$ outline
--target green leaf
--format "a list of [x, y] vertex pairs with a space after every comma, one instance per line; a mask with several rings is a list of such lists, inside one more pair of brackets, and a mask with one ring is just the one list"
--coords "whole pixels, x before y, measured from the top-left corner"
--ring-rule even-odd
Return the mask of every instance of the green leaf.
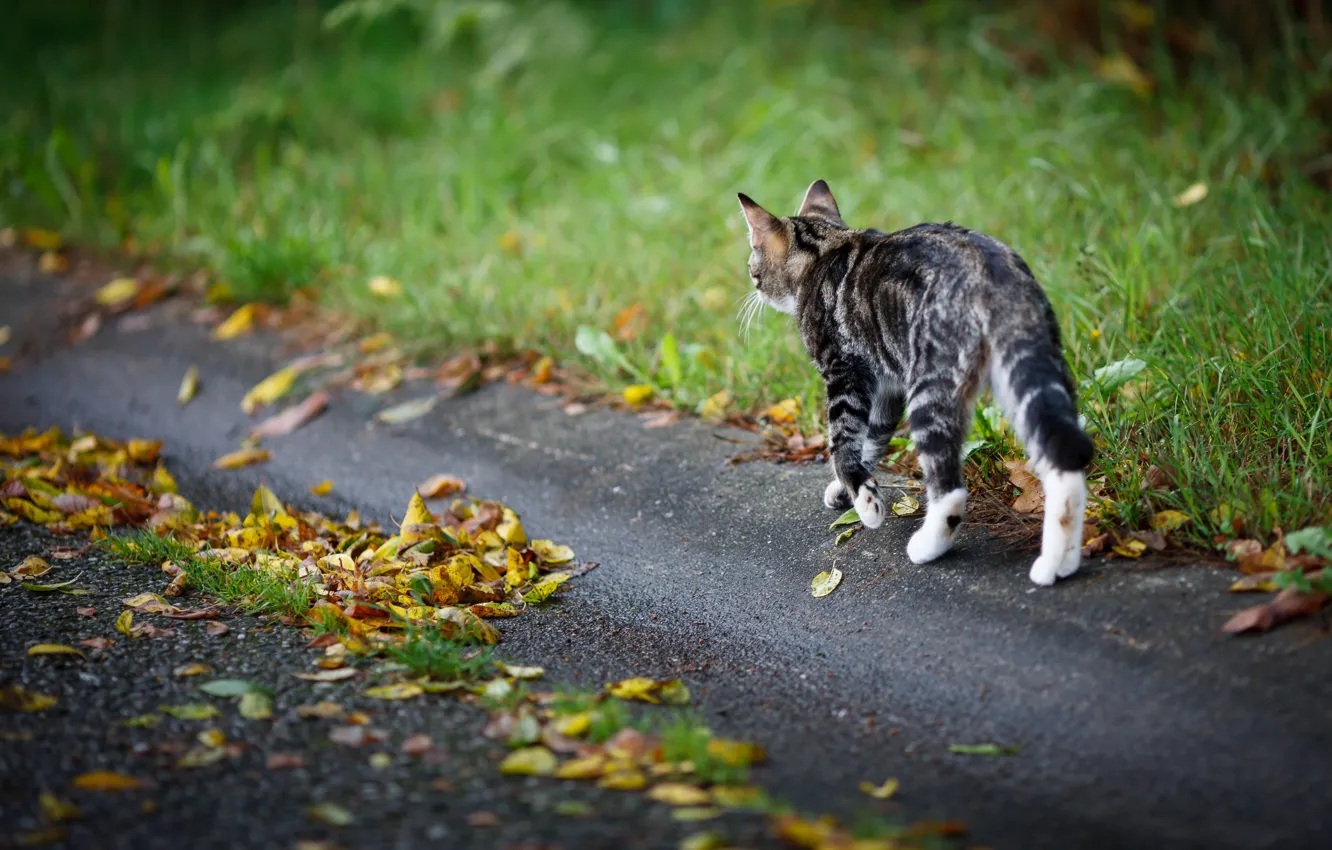
[[1108, 393], [1118, 389], [1145, 369], [1147, 365], [1145, 361], [1134, 358], [1127, 358], [1106, 365], [1095, 370], [1093, 374], [1093, 381], [1097, 387]]
[[59, 592], [71, 595], [87, 595], [91, 592], [84, 589], [72, 588], [71, 585], [81, 577], [81, 572], [73, 578], [66, 581], [50, 584], [37, 584], [29, 582], [22, 583], [22, 587], [26, 590], [37, 592]]
[[992, 743], [982, 744], [951, 744], [948, 751], [959, 754], [993, 756], [1018, 754], [1020, 747], [1011, 745], [1003, 746]]
[[1284, 540], [1287, 551], [1293, 554], [1301, 552], [1325, 558], [1332, 559], [1332, 532], [1329, 528], [1313, 526], [1286, 535]]
[[158, 706], [161, 712], [180, 719], [189, 720], [201, 720], [208, 719], [218, 716], [221, 712], [213, 705], [205, 703], [201, 704], [190, 704], [171, 706]]
[[273, 712], [272, 700], [263, 692], [255, 690], [242, 694], [239, 705], [239, 713], [245, 718], [255, 720], [272, 718]]
[[829, 532], [841, 526], [851, 525], [861, 522], [858, 513], [853, 506], [835, 520], [829, 527]]
[[683, 374], [677, 346], [673, 333], [667, 333], [661, 341], [661, 367], [671, 388], [678, 389], [683, 382]]
[[239, 697], [251, 692], [263, 690], [249, 681], [234, 679], [219, 679], [200, 685], [199, 690], [216, 697]]
[[627, 359], [607, 332], [587, 326], [579, 326], [576, 331], [575, 344], [578, 351], [604, 365], [617, 367], [633, 375], [646, 383], [651, 383], [650, 379]]

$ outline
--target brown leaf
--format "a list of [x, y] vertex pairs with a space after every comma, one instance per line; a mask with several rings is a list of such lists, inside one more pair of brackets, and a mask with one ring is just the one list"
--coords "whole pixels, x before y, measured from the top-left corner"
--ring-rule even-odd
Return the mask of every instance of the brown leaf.
[[1224, 633], [1239, 634], [1249, 632], [1264, 632], [1285, 622], [1317, 613], [1328, 601], [1328, 595], [1320, 592], [1303, 593], [1293, 587], [1283, 590], [1271, 601], [1242, 610], [1236, 614], [1221, 627]]
[[1008, 460], [1003, 463], [1009, 469], [1009, 481], [1021, 491], [1021, 495], [1012, 503], [1013, 509], [1020, 513], [1033, 513], [1043, 508], [1045, 496], [1040, 480], [1028, 471], [1025, 462], [1018, 460]]
[[405, 754], [413, 756], [423, 755], [433, 749], [433, 742], [431, 738], [428, 734], [421, 733], [413, 735], [406, 739], [401, 746], [401, 751]]
[[468, 814], [467, 821], [470, 826], [477, 828], [494, 827], [500, 825], [500, 818], [495, 813], [488, 811], [477, 811]]
[[1109, 547], [1111, 540], [1109, 533], [1102, 533], [1091, 538], [1083, 547], [1081, 553], [1083, 557], [1091, 557], [1102, 553]]
[[337, 726], [329, 730], [329, 741], [346, 746], [357, 747], [363, 746], [367, 743], [382, 741], [384, 737], [383, 733], [370, 727], [362, 725]]
[[76, 607], [76, 612], [80, 617], [91, 618], [96, 616], [97, 610], [91, 607]]
[[423, 498], [430, 499], [444, 498], [464, 491], [466, 487], [464, 480], [448, 475], [441, 474], [432, 476], [419, 486], [418, 490]]
[[251, 430], [250, 437], [255, 439], [281, 436], [289, 434], [301, 427], [323, 412], [327, 408], [330, 398], [329, 392], [321, 390], [312, 394], [298, 404], [291, 406], [261, 422]]
[[271, 457], [271, 453], [264, 449], [250, 448], [235, 451], [224, 455], [216, 459], [212, 464], [215, 469], [237, 469], [255, 464], [267, 462]]
[[99, 636], [79, 640], [80, 645], [87, 646], [96, 649], [106, 649], [114, 645], [114, 641], [106, 637]]
[[267, 770], [291, 769], [304, 767], [305, 763], [304, 757], [300, 753], [284, 752], [270, 754], [266, 763]]

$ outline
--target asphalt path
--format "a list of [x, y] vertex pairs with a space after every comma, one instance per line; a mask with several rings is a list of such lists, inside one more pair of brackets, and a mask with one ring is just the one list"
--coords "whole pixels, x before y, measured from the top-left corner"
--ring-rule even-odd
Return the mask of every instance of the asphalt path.
[[[421, 419], [393, 428], [372, 423], [375, 410], [423, 391], [405, 386], [386, 399], [339, 393], [327, 413], [293, 435], [267, 441], [273, 461], [240, 471], [213, 471], [211, 460], [235, 448], [253, 423], [237, 406], [245, 391], [284, 361], [280, 341], [264, 337], [214, 344], [203, 329], [158, 311], [159, 322], [110, 327], [73, 349], [55, 340], [50, 317], [66, 283], [12, 270], [1, 284], [0, 323], [13, 327], [20, 368], [0, 377], [0, 429], [75, 425], [111, 436], [164, 438], [166, 461], [190, 499], [205, 507], [242, 507], [260, 480], [296, 504], [337, 512], [353, 507], [384, 523], [401, 516], [413, 484], [438, 471], [463, 477], [473, 494], [501, 500], [518, 510], [531, 533], [571, 544], [580, 557], [601, 563], [547, 611], [504, 623], [503, 649], [514, 658], [545, 664], [553, 677], [591, 686], [622, 675], [684, 676], [717, 731], [764, 743], [772, 759], [759, 776], [769, 789], [807, 809], [849, 814], [866, 805], [858, 782], [896, 776], [902, 785], [892, 815], [964, 820], [975, 843], [998, 848], [1321, 848], [1332, 833], [1332, 649], [1319, 618], [1253, 640], [1220, 635], [1217, 627], [1248, 600], [1224, 592], [1234, 574], [1212, 567], [1094, 560], [1053, 588], [1035, 588], [1025, 576], [1034, 555], [967, 527], [956, 551], [934, 565], [914, 566], [905, 557], [905, 543], [919, 520], [894, 518], [848, 547], [834, 548], [821, 500], [826, 468], [726, 463], [736, 447], [703, 422], [648, 430], [632, 415], [596, 410], [570, 417], [555, 400], [501, 385], [442, 403]], [[822, 600], [810, 596], [809, 579], [835, 563], [846, 575], [838, 590]], [[190, 363], [200, 367], [201, 393], [183, 409], [174, 400], [181, 376]], [[1018, 746], [1016, 755], [992, 757], [950, 753], [959, 742]], [[316, 499], [305, 488], [325, 478], [337, 483], [330, 498]], [[18, 648], [5, 640], [6, 665]]]

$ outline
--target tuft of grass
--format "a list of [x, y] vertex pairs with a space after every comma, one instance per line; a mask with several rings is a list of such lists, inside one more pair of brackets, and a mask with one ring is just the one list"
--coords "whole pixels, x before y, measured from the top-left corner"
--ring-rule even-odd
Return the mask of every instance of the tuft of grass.
[[687, 761], [694, 763], [695, 775], [702, 782], [720, 785], [743, 785], [748, 783], [749, 770], [747, 765], [731, 764], [715, 755], [709, 749], [709, 743], [715, 736], [694, 712], [682, 711], [657, 722], [656, 731], [661, 737], [661, 746], [666, 760], [675, 763]]
[[235, 605], [248, 613], [274, 613], [292, 616], [304, 616], [314, 602], [314, 591], [307, 583], [298, 579], [294, 572], [275, 569], [260, 569], [247, 565], [234, 565], [201, 556], [197, 550], [186, 544], [142, 529], [107, 537], [101, 544], [113, 557], [130, 564], [156, 566], [169, 559], [186, 572], [186, 588], [226, 603]]
[[447, 636], [441, 629], [430, 624], [422, 625], [409, 623], [401, 641], [385, 645], [384, 652], [390, 659], [405, 666], [412, 675], [443, 682], [454, 681], [472, 682], [486, 678], [494, 672], [494, 658], [488, 648]]
[[[538, 348], [580, 365], [613, 389], [640, 382], [685, 409], [724, 388], [748, 411], [788, 396], [802, 399], [804, 426], [816, 427], [823, 393], [788, 319], [767, 313], [743, 341], [733, 314], [747, 291], [744, 227], [733, 197], [742, 190], [777, 210], [793, 210], [811, 179], [828, 178], [852, 224], [889, 229], [945, 218], [995, 234], [1022, 252], [1055, 302], [1097, 450], [1106, 518], [1137, 525], [1155, 509], [1178, 508], [1193, 518], [1181, 532], [1206, 545], [1214, 535], [1256, 534], [1332, 521], [1332, 222], [1328, 194], [1303, 176], [1320, 151], [1322, 128], [1309, 107], [1332, 80], [1332, 63], [1298, 68], [1295, 54], [1273, 50], [1264, 89], [1240, 78], [1227, 44], [1194, 58], [1185, 84], [1162, 52], [1155, 90], [1144, 95], [1097, 75], [1097, 56], [1069, 59], [1017, 10], [984, 12], [956, 3], [902, 5], [889, 16], [866, 16], [843, 4], [672, 4], [674, 15], [536, 2], [504, 20], [536, 22], [549, 39], [463, 26], [466, 44], [445, 43], [431, 23], [448, 3], [416, 0], [401, 4], [344, 4], [343, 25], [325, 29], [310, 3], [118, 17], [116, 4], [57, 17], [28, 2], [24, 14], [41, 15], [44, 35], [5, 51], [13, 82], [0, 92], [9, 123], [0, 132], [0, 218], [107, 244], [130, 237], [165, 261], [210, 266], [243, 298], [280, 298], [301, 285], [405, 339], [447, 348], [483, 343]], [[1096, 369], [1132, 357], [1147, 365], [1129, 385], [1106, 391], [1094, 381]], [[402, 280], [403, 298], [376, 299], [364, 283], [380, 273]], [[1203, 201], [1178, 208], [1171, 200], [1195, 181], [1210, 187]], [[1142, 488], [1151, 466], [1170, 471], [1166, 490]], [[1026, 72], [1016, 53], [1038, 57], [1046, 72]], [[616, 322], [637, 307], [642, 324]]]

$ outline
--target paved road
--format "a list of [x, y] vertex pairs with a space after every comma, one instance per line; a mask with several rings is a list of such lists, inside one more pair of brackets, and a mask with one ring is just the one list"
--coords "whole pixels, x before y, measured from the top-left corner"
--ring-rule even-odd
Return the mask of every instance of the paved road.
[[[278, 362], [273, 343], [215, 344], [198, 328], [172, 324], [138, 332], [105, 331], [72, 351], [54, 345], [40, 362], [0, 378], [0, 429], [75, 423], [112, 435], [162, 436], [181, 487], [203, 505], [240, 505], [262, 478], [288, 499], [313, 504], [305, 486], [328, 477], [338, 486], [322, 508], [356, 507], [381, 521], [400, 515], [411, 484], [436, 471], [460, 475], [478, 492], [515, 506], [530, 529], [572, 544], [581, 556], [603, 563], [547, 615], [519, 618], [505, 632], [505, 647], [515, 655], [551, 659], [555, 675], [591, 685], [627, 673], [686, 676], [718, 730], [764, 742], [774, 758], [764, 780], [777, 792], [809, 807], [847, 813], [863, 803], [854, 790], [861, 780], [897, 775], [906, 816], [963, 818], [976, 841], [998, 848], [1315, 847], [1332, 831], [1332, 685], [1325, 622], [1301, 623], [1255, 641], [1225, 638], [1216, 629], [1241, 602], [1223, 592], [1232, 576], [1210, 568], [1089, 563], [1075, 580], [1038, 590], [1025, 579], [1030, 557], [971, 529], [954, 555], [936, 565], [912, 566], [903, 551], [914, 521], [892, 521], [848, 552], [832, 549], [820, 497], [825, 470], [754, 464], [727, 468], [728, 446], [701, 422], [647, 431], [632, 417], [606, 412], [567, 417], [551, 400], [499, 386], [441, 405], [423, 419], [391, 429], [366, 424], [380, 402], [350, 393], [337, 399], [328, 413], [295, 435], [271, 441], [272, 463], [238, 472], [212, 472], [209, 461], [236, 446], [248, 427], [238, 399]], [[41, 337], [56, 284], [19, 275], [4, 281], [0, 321]], [[835, 559], [847, 575], [840, 589], [822, 601], [809, 596], [809, 579]], [[178, 410], [174, 393], [187, 363], [199, 364], [204, 388], [191, 405]], [[1018, 756], [991, 758], [949, 754], [949, 743], [1019, 744]]]

